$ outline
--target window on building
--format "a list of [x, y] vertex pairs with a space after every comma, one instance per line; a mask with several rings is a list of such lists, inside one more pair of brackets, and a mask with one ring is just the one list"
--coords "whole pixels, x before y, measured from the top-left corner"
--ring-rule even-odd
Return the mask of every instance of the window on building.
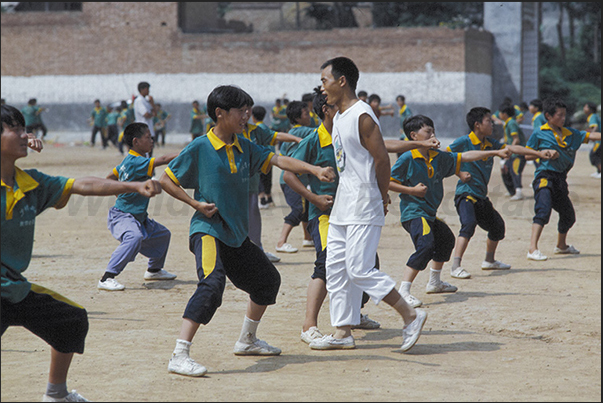
[[82, 11], [82, 2], [11, 2], [11, 7], [12, 11], [17, 12], [45, 12], [68, 11]]
[[226, 22], [223, 17], [226, 10], [233, 3], [227, 2], [178, 2], [178, 25], [183, 33], [217, 33], [240, 32], [252, 32], [252, 26], [240, 21], [230, 21]]

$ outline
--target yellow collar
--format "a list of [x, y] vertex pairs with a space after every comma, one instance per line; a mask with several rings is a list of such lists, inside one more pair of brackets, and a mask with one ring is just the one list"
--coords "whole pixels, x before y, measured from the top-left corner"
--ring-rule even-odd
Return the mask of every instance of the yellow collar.
[[234, 138], [233, 144], [228, 145], [215, 135], [212, 128], [207, 134], [207, 136], [210, 141], [210, 142], [216, 151], [221, 149], [221, 148], [225, 147], [228, 149], [232, 148], [233, 146], [237, 148], [241, 154], [243, 152], [242, 148], [239, 143], [238, 138], [235, 134], [234, 136], [233, 134]]
[[12, 219], [13, 210], [18, 201], [25, 197], [25, 193], [30, 191], [38, 187], [39, 183], [24, 171], [15, 166], [15, 182], [17, 186], [17, 190], [1, 181], [1, 186], [6, 188], [6, 211], [5, 218], [8, 220]]
[[552, 132], [559, 146], [563, 148], [567, 147], [567, 143], [565, 142], [565, 138], [573, 134], [572, 133], [569, 129], [568, 129], [564, 127], [561, 128], [562, 132], [562, 136], [560, 138], [559, 136], [555, 130], [553, 130], [547, 122], [546, 124], [542, 125], [540, 129], [543, 130], [548, 130]]
[[536, 118], [542, 114], [542, 112], [538, 111], [537, 113], [536, 111], [536, 115], [535, 113], [532, 118], [532, 122], [534, 122]]
[[324, 126], [325, 125], [321, 123], [321, 124], [317, 130], [318, 135], [321, 148], [328, 147], [326, 146], [332, 145], [332, 136]]
[[243, 135], [246, 139], [251, 140], [250, 135], [251, 132], [257, 128], [257, 125], [249, 123], [248, 123], [246, 127], [243, 132]]
[[303, 126], [301, 124], [297, 124], [292, 127], [293, 128], [298, 128]]
[[400, 110], [399, 113], [401, 115], [406, 111], [407, 107], [407, 106], [405, 103]]
[[422, 155], [418, 149], [414, 149], [410, 151], [412, 152], [413, 159], [423, 159], [430, 163], [433, 159], [438, 153], [437, 151], [429, 149], [428, 154], [429, 152], [429, 158], [427, 159]]
[[130, 149], [128, 153], [128, 154], [139, 157], [143, 157], [142, 155], [131, 149]]
[[486, 139], [485, 138], [483, 144], [482, 142], [474, 132], [472, 131], [469, 135], [469, 137], [473, 145], [480, 145], [481, 143], [481, 148], [482, 150], [488, 147], [489, 145], [491, 148], [492, 144]]

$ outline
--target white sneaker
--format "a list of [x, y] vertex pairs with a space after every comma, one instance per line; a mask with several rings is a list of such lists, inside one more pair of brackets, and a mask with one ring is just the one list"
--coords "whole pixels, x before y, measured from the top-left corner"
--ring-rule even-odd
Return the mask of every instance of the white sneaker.
[[346, 349], [352, 349], [356, 348], [354, 339], [351, 335], [345, 338], [340, 339], [336, 339], [331, 335], [326, 335], [319, 339], [312, 341], [309, 345], [311, 349], [320, 350]]
[[147, 280], [174, 280], [177, 276], [177, 275], [170, 273], [163, 269], [162, 269], [158, 272], [153, 273], [147, 270], [144, 275], [144, 279]]
[[313, 240], [308, 240], [304, 239], [302, 245], [304, 247], [314, 247], [315, 245]]
[[422, 329], [427, 318], [427, 312], [422, 309], [416, 309], [417, 316], [415, 320], [403, 328], [403, 343], [401, 347], [401, 351], [405, 352], [412, 348], [416, 343], [420, 336]]
[[406, 294], [408, 295], [402, 295], [402, 296], [407, 303], [414, 308], [420, 307], [422, 305], [422, 301], [421, 301], [412, 295], [410, 294]]
[[509, 270], [511, 267], [511, 265], [506, 264], [499, 261], [495, 261], [491, 263], [486, 261], [483, 261], [481, 266], [482, 270]]
[[539, 250], [535, 250], [533, 253], [528, 252], [527, 255], [527, 259], [529, 260], [540, 261], [544, 261], [548, 259], [548, 257], [540, 252]]
[[116, 280], [113, 278], [108, 278], [104, 281], [100, 281], [100, 279], [97, 286], [98, 289], [110, 291], [120, 291], [125, 289], [125, 286], [121, 284]]
[[458, 289], [457, 287], [443, 281], [441, 281], [437, 284], [432, 284], [428, 283], [426, 287], [426, 293], [430, 294], [435, 293], [453, 293], [457, 291]]
[[86, 402], [90, 401], [88, 400], [76, 392], [76, 390], [72, 390], [71, 394], [70, 392], [66, 397], [60, 399], [47, 396], [45, 393], [43, 396], [42, 401], [45, 402]]
[[272, 356], [281, 354], [281, 349], [271, 346], [264, 341], [259, 339], [255, 339], [254, 343], [243, 343], [239, 341], [235, 342], [234, 355], [267, 355]]
[[281, 258], [269, 252], [265, 252], [265, 254], [270, 261], [274, 263], [282, 261], [281, 260]]
[[573, 245], [568, 245], [568, 247], [564, 249], [561, 249], [557, 247], [554, 248], [554, 253], [557, 254], [580, 254], [580, 251], [576, 249]]
[[461, 267], [457, 267], [456, 269], [452, 270], [451, 271], [451, 277], [462, 279], [469, 279], [471, 276], [471, 274]]
[[301, 340], [306, 343], [309, 344], [314, 340], [324, 337], [322, 333], [319, 331], [317, 327], [310, 327], [306, 332], [302, 330], [301, 335]]
[[596, 179], [601, 179], [601, 173], [599, 172], [595, 172], [590, 175], [590, 176]]
[[199, 364], [192, 359], [187, 355], [175, 355], [173, 354], [169, 361], [168, 366], [168, 370], [169, 372], [187, 376], [198, 377], [205, 375], [207, 373], [207, 369], [203, 366]]
[[525, 197], [524, 195], [520, 193], [517, 193], [511, 197], [510, 198], [511, 201], [520, 201], [525, 199]]
[[380, 328], [380, 323], [369, 318], [368, 315], [361, 314], [360, 317], [360, 323], [351, 327], [353, 329], [363, 329], [372, 330]]
[[275, 250], [278, 252], [289, 253], [295, 253], [299, 250], [288, 243], [285, 243], [280, 247], [276, 246]]

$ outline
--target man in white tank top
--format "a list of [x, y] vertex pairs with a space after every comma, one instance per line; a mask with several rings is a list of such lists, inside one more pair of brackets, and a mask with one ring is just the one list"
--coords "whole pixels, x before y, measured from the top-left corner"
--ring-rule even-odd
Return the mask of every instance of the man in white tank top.
[[389, 199], [388, 190], [391, 171], [389, 156], [382, 137], [379, 122], [369, 105], [359, 101], [355, 94], [359, 73], [353, 61], [342, 56], [329, 60], [322, 65], [321, 82], [328, 104], [337, 105], [339, 110], [334, 119], [332, 136], [339, 175], [339, 183], [331, 215], [327, 241], [326, 276], [330, 302], [330, 313], [332, 325], [337, 328], [336, 333], [310, 342], [310, 348], [321, 350], [356, 348], [351, 331], [352, 326], [359, 324], [362, 293], [366, 292], [376, 304], [382, 300], [393, 307], [402, 317], [404, 322], [402, 351], [407, 351], [415, 344], [419, 337], [427, 316], [424, 310], [412, 308], [399, 294], [393, 279], [375, 268], [375, 258]]

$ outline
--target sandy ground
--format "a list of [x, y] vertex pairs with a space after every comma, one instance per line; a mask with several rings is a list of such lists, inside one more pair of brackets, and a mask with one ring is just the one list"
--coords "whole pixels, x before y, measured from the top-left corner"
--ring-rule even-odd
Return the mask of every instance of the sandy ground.
[[[526, 260], [534, 201], [510, 202], [504, 193], [497, 165], [490, 186], [490, 198], [506, 220], [507, 236], [499, 245], [497, 257], [513, 266], [510, 271], [482, 271], [486, 234], [478, 228], [464, 258], [464, 267], [474, 276], [468, 280], [449, 279], [450, 262], [444, 266], [442, 278], [460, 287], [456, 294], [425, 294], [428, 273], [419, 274], [412, 291], [423, 303], [430, 316], [418, 344], [406, 354], [400, 353], [402, 322], [390, 306], [369, 304], [363, 311], [383, 325], [378, 331], [354, 331], [358, 348], [346, 351], [312, 351], [299, 337], [305, 311], [306, 291], [314, 260], [313, 248], [301, 248], [301, 228], [294, 229], [289, 241], [301, 251], [295, 254], [280, 254], [282, 261], [277, 266], [283, 279], [277, 304], [268, 308], [257, 335], [283, 350], [281, 357], [238, 357], [232, 354], [243, 320], [248, 295], [228, 284], [223, 304], [212, 321], [197, 333], [190, 355], [210, 370], [204, 378], [190, 378], [167, 373], [167, 364], [179, 332], [182, 312], [197, 283], [193, 256], [188, 250], [188, 225], [192, 210], [163, 193], [150, 202], [149, 214], [173, 232], [166, 268], [179, 276], [174, 282], [144, 282], [145, 258], [140, 256], [117, 278], [128, 288], [116, 293], [97, 290], [96, 285], [116, 245], [106, 226], [106, 215], [115, 198], [86, 198], [74, 195], [65, 209], [47, 211], [38, 217], [33, 259], [26, 275], [32, 281], [52, 289], [87, 307], [90, 324], [85, 353], [74, 357], [67, 386], [96, 401], [546, 401], [601, 401], [601, 182], [588, 176], [594, 171], [588, 161], [588, 146], [584, 146], [568, 179], [578, 219], [567, 240], [583, 252], [576, 256], [554, 255], [557, 213], [545, 229], [539, 247], [551, 257], [543, 263]], [[39, 401], [46, 388], [50, 347], [25, 329], [10, 327], [1, 339], [1, 401]], [[92, 175], [105, 177], [121, 160], [117, 150], [48, 144], [42, 154], [32, 154], [18, 165], [23, 168], [35, 167], [49, 174], [77, 177]], [[399, 283], [403, 267], [414, 246], [398, 221], [397, 195], [391, 195], [395, 202], [386, 220], [379, 249], [383, 269]], [[277, 182], [279, 173], [276, 169], [274, 191], [276, 207], [263, 211], [263, 244], [273, 253], [287, 207]], [[445, 182], [447, 192], [439, 214], [457, 234], [460, 223], [453, 206], [454, 177]], [[331, 332], [327, 299], [320, 314], [319, 325], [324, 334]], [[532, 196], [530, 184], [535, 167], [528, 165], [524, 173], [525, 194]], [[155, 150], [155, 155], [180, 150], [175, 144]]]

